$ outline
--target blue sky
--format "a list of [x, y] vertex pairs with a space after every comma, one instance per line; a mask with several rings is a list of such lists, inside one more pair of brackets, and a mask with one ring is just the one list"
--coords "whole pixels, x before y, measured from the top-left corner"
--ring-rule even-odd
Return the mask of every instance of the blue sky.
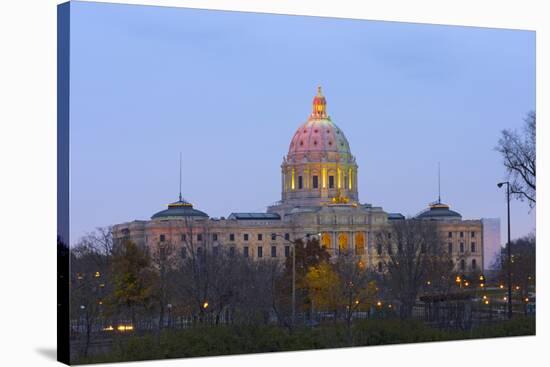
[[[442, 199], [466, 218], [500, 217], [503, 237], [506, 224], [506, 205], [503, 191], [495, 187], [505, 176], [500, 155], [494, 150], [502, 128], [520, 129], [527, 112], [535, 109], [535, 33], [525, 31], [245, 13], [81, 2], [72, 2], [71, 21], [71, 243], [94, 227], [147, 218], [178, 198], [179, 152], [183, 154], [183, 195], [198, 208], [217, 218], [235, 211], [264, 211], [266, 206], [280, 199], [280, 165], [296, 128], [307, 119], [318, 84], [323, 87], [332, 119], [345, 133], [359, 165], [359, 200], [407, 215], [416, 214], [437, 198], [437, 164], [441, 162]], [[512, 237], [517, 237], [535, 230], [535, 214], [525, 203], [512, 202]]]

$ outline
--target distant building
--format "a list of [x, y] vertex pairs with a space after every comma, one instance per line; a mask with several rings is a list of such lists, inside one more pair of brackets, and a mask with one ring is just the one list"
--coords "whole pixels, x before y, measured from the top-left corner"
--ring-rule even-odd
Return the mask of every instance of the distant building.
[[[254, 259], [273, 258], [284, 260], [291, 252], [291, 241], [313, 234], [319, 237], [320, 242], [333, 256], [350, 251], [363, 258], [365, 264], [375, 270], [382, 271], [382, 262], [389, 253], [377, 241], [377, 234], [388, 228], [389, 221], [406, 219], [402, 214], [385, 212], [381, 207], [359, 202], [358, 189], [358, 166], [343, 131], [327, 115], [326, 100], [320, 89], [313, 100], [313, 110], [307, 121], [298, 128], [291, 140], [289, 150], [281, 165], [281, 200], [268, 208], [266, 213], [232, 213], [225, 219], [210, 218], [207, 214], [194, 208], [192, 204], [180, 198], [166, 209], [155, 214], [148, 221], [136, 221], [114, 225], [114, 240], [129, 239], [142, 246], [154, 246], [164, 242], [171, 242], [180, 248], [181, 256], [188, 256], [188, 251], [218, 251], [222, 248], [230, 254], [238, 253]], [[462, 272], [483, 272], [484, 263], [483, 259], [485, 234], [482, 219], [463, 220], [461, 215], [439, 200], [415, 217], [420, 220], [436, 221], [446, 250], [451, 252], [456, 270]]]
[[500, 233], [500, 218], [482, 218], [483, 233], [484, 253], [484, 269], [490, 269], [493, 265], [502, 248], [501, 244]]

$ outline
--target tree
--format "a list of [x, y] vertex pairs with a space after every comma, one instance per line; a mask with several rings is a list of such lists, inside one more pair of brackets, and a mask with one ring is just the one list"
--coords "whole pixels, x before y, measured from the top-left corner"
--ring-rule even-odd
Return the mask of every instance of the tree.
[[112, 296], [112, 302], [118, 308], [123, 307], [127, 309], [130, 313], [132, 324], [136, 328], [136, 308], [139, 307], [147, 308], [152, 298], [153, 292], [153, 275], [150, 267], [151, 261], [145, 249], [138, 247], [133, 241], [125, 240], [115, 247], [113, 253], [112, 266], [114, 289]]
[[305, 283], [310, 295], [311, 300], [317, 309], [327, 311], [332, 311], [336, 315], [341, 301], [340, 292], [340, 286], [341, 282], [339, 276], [335, 270], [333, 265], [327, 262], [323, 262], [316, 266], [310, 267], [305, 277]]
[[104, 268], [99, 266], [105, 262], [97, 260], [102, 259], [102, 255], [97, 253], [95, 248], [87, 245], [81, 242], [71, 250], [70, 299], [71, 319], [78, 321], [79, 329], [84, 331], [84, 339], [83, 356], [87, 355], [92, 336], [92, 332], [102, 314], [103, 308], [103, 303], [106, 293]]
[[[518, 292], [522, 302], [529, 296], [529, 290], [535, 286], [536, 270], [536, 239], [534, 233], [512, 241], [511, 246], [512, 259], [511, 262], [512, 288]], [[508, 270], [507, 253], [507, 246], [502, 249], [493, 266], [498, 272], [500, 279], [507, 279]]]
[[177, 262], [175, 246], [170, 242], [159, 242], [150, 251], [152, 267], [154, 277], [153, 282], [154, 288], [153, 293], [159, 308], [159, 316], [158, 329], [161, 330], [164, 326], [166, 307], [168, 307], [169, 301], [174, 292], [174, 274]]
[[523, 136], [514, 130], [503, 130], [496, 149], [502, 154], [505, 166], [509, 179], [511, 179], [511, 192], [515, 194], [520, 200], [527, 200], [532, 209], [536, 203], [536, 113], [532, 111], [527, 115], [523, 129]]
[[346, 322], [349, 330], [354, 312], [358, 310], [369, 310], [373, 303], [376, 295], [376, 285], [371, 275], [366, 269], [359, 257], [351, 254], [340, 254], [334, 265], [340, 281], [339, 287], [340, 291], [340, 302], [343, 307]]
[[382, 263], [387, 273], [390, 291], [399, 304], [399, 314], [402, 319], [410, 318], [419, 293], [424, 284], [429, 280], [430, 275], [428, 271], [437, 258], [443, 253], [442, 242], [434, 222], [414, 219], [406, 219], [392, 222], [389, 229], [378, 234], [377, 239], [381, 245], [385, 244], [386, 254]]

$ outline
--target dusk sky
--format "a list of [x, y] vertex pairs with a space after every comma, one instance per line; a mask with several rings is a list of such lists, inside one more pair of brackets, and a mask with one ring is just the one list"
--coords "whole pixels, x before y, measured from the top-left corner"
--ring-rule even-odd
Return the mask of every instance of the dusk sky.
[[[385, 211], [415, 215], [437, 198], [437, 165], [441, 163], [441, 199], [467, 219], [500, 217], [503, 241], [506, 227], [506, 204], [504, 191], [495, 185], [506, 177], [500, 154], [494, 150], [502, 129], [521, 129], [526, 112], [535, 110], [535, 32], [341, 19], [78, 2], [72, 2], [71, 25], [71, 177], [71, 244], [95, 227], [148, 218], [178, 198], [179, 152], [183, 154], [183, 197], [213, 217], [228, 216], [231, 212], [264, 211], [268, 205], [280, 199], [281, 179], [280, 165], [294, 133], [311, 112], [311, 100], [321, 84], [332, 120], [344, 131], [359, 166], [358, 185], [360, 201], [382, 207]], [[525, 203], [512, 201], [512, 238], [524, 235], [535, 230], [535, 212]]]

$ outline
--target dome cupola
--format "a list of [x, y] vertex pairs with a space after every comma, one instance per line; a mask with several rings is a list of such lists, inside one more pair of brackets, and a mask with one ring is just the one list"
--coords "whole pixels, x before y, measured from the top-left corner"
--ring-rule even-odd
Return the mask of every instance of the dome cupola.
[[282, 200], [278, 207], [283, 207], [289, 210], [298, 207], [307, 207], [325, 205], [333, 205], [344, 202], [352, 204], [358, 202], [357, 183], [357, 165], [344, 132], [335, 124], [327, 113], [327, 101], [319, 86], [317, 92], [313, 99], [312, 111], [306, 122], [300, 125], [292, 137], [287, 155], [283, 158], [282, 169]]

